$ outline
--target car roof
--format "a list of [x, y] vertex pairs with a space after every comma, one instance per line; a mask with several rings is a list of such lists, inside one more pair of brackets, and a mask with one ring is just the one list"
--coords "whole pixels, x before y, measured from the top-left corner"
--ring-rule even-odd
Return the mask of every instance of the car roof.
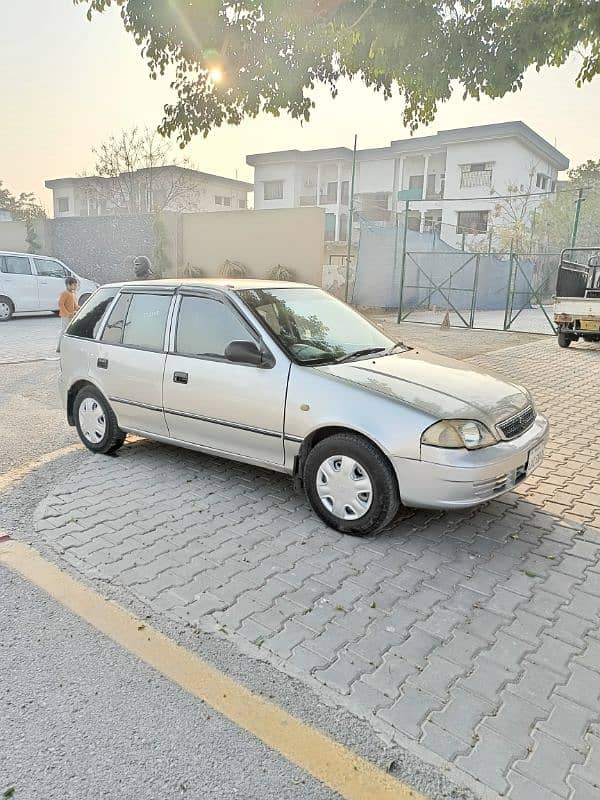
[[248, 289], [291, 288], [318, 288], [313, 285], [289, 281], [225, 278], [218, 279], [190, 278], [168, 278], [163, 279], [117, 282], [107, 285], [121, 288], [146, 286], [160, 288], [177, 288], [181, 287], [200, 288], [216, 288], [237, 290]]
[[49, 256], [45, 254], [34, 253], [30, 253], [19, 251], [10, 251], [0, 250], [0, 255], [20, 256], [27, 257], [31, 256], [35, 258], [43, 259], [47, 259], [52, 260], [59, 261], [61, 260], [53, 256]]

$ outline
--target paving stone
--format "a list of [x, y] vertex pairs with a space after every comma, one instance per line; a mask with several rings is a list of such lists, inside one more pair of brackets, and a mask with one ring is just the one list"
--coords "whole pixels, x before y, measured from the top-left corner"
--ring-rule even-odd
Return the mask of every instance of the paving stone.
[[420, 742], [424, 747], [449, 761], [455, 760], [457, 756], [471, 748], [471, 744], [462, 740], [451, 732], [439, 727], [429, 720], [426, 720], [422, 727], [422, 736]]
[[572, 791], [570, 796], [570, 800], [598, 800], [600, 789], [600, 781], [596, 781], [594, 785], [580, 779], [571, 773], [567, 779], [568, 784]]
[[532, 732], [536, 723], [540, 720], [544, 719], [547, 713], [544, 709], [508, 691], [504, 691], [500, 698], [500, 703], [496, 713], [486, 718], [483, 724], [497, 733], [516, 743], [522, 748], [526, 748], [530, 742]]
[[368, 664], [358, 656], [350, 653], [341, 653], [336, 658], [331, 665], [323, 669], [319, 668], [314, 670], [314, 677], [320, 682], [344, 694], [349, 694], [351, 685], [356, 682], [359, 677], [367, 672], [369, 668]]
[[[549, 716], [538, 723], [538, 728], [543, 732], [574, 747], [585, 755], [589, 749], [584, 739], [591, 725], [598, 717], [597, 712], [560, 696], [555, 696], [552, 700], [552, 710]], [[598, 777], [600, 783], [600, 773]]]
[[378, 716], [391, 724], [398, 730], [413, 739], [418, 739], [421, 734], [421, 726], [426, 717], [436, 708], [441, 705], [440, 699], [426, 692], [408, 686], [403, 689], [401, 697], [388, 709], [383, 709], [378, 712]]
[[513, 766], [514, 770], [538, 785], [549, 789], [562, 797], [567, 798], [569, 794], [569, 789], [566, 782], [567, 775], [574, 764], [583, 762], [583, 757], [575, 750], [537, 730], [531, 735], [535, 745], [526, 760], [517, 760]]
[[477, 727], [485, 718], [495, 710], [497, 704], [472, 694], [458, 686], [451, 689], [449, 701], [439, 713], [433, 713], [430, 718], [432, 722], [468, 742], [473, 742]]
[[596, 734], [588, 733], [585, 738], [585, 744], [588, 749], [587, 754], [583, 763], [573, 765], [569, 778], [570, 782], [574, 777], [598, 789], [600, 785], [600, 733]]
[[504, 794], [508, 788], [506, 777], [507, 765], [511, 763], [519, 753], [515, 744], [490, 730], [483, 727], [477, 731], [478, 738], [471, 752], [467, 755], [460, 755], [455, 762], [457, 766], [476, 778], [500, 794]]
[[546, 787], [539, 784], [525, 777], [514, 770], [511, 770], [508, 775], [508, 780], [510, 787], [507, 796], [513, 800], [560, 800], [561, 796], [551, 791]]
[[457, 678], [463, 674], [465, 669], [462, 665], [458, 665], [445, 659], [439, 657], [434, 654], [428, 657], [425, 665], [422, 670], [408, 677], [408, 683], [417, 688], [422, 689], [441, 698], [447, 698], [449, 687], [453, 685]]
[[574, 663], [571, 669], [571, 674], [566, 684], [558, 689], [558, 694], [592, 710], [596, 710], [600, 711], [600, 682], [597, 669], [591, 670], [578, 664]]

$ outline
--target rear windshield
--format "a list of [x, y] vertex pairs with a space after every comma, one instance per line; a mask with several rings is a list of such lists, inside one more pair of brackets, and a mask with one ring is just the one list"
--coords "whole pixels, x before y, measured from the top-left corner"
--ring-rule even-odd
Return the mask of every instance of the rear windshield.
[[107, 287], [103, 288], [99, 288], [88, 300], [77, 314], [66, 331], [67, 335], [82, 338], [91, 339], [95, 338], [100, 326], [103, 316], [111, 302], [119, 291], [118, 287]]

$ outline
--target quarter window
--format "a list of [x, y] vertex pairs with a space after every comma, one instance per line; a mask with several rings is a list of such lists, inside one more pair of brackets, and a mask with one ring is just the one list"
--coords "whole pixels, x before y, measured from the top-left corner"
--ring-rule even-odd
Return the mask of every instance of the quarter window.
[[68, 328], [68, 335], [89, 339], [95, 338], [106, 310], [114, 298], [118, 290], [115, 288], [100, 288], [95, 292], [75, 318]]
[[284, 184], [283, 180], [275, 180], [273, 181], [265, 181], [263, 185], [263, 193], [264, 200], [282, 200], [284, 196]]
[[65, 278], [70, 274], [63, 265], [56, 261], [47, 259], [36, 259], [34, 261], [38, 275], [46, 277]]
[[248, 329], [237, 314], [225, 304], [215, 299], [204, 297], [194, 297], [184, 296], [181, 301], [176, 336], [176, 352], [183, 355], [224, 358], [225, 349], [233, 341], [247, 341], [253, 338]]
[[4, 273], [11, 274], [31, 275], [32, 273], [30, 262], [28, 257], [22, 256], [15, 256], [7, 255], [5, 256], [0, 256], [0, 271]]
[[159, 351], [163, 350], [167, 318], [171, 301], [171, 295], [133, 294], [127, 315], [123, 335], [123, 344], [138, 348]]

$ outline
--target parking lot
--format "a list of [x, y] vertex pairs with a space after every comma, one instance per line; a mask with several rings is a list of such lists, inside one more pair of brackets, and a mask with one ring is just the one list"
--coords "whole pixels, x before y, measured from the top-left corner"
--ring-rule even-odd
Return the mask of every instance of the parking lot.
[[248, 655], [300, 680], [328, 703], [354, 713], [387, 741], [395, 742], [425, 761], [448, 768], [454, 780], [522, 800], [597, 797], [600, 759], [600, 497], [600, 434], [596, 425], [600, 348], [581, 344], [561, 352], [554, 338], [405, 326], [398, 327], [399, 338], [463, 357], [528, 385], [553, 427], [544, 465], [514, 492], [477, 510], [458, 513], [405, 511], [393, 529], [367, 539], [344, 537], [322, 526], [286, 477], [145, 441], [131, 442], [115, 459], [84, 454], [75, 473], [56, 485], [36, 510], [31, 542], [49, 549], [76, 574], [114, 587], [154, 613], [222, 638]]

